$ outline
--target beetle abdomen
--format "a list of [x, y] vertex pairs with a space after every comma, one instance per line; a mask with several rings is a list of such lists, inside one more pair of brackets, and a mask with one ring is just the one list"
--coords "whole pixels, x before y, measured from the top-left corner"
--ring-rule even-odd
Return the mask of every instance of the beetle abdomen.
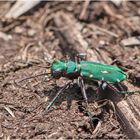
[[94, 80], [104, 80], [108, 82], [113, 83], [120, 82], [126, 79], [126, 75], [125, 74], [121, 69], [117, 67], [112, 65], [108, 65], [94, 62], [86, 61], [82, 61], [80, 62], [80, 66], [81, 74], [85, 77], [90, 78]]

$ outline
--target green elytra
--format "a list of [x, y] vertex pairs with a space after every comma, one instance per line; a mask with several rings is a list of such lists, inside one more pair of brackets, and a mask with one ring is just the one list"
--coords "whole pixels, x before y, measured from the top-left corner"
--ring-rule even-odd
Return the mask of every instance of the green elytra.
[[58, 78], [63, 76], [64, 77], [73, 78], [77, 77], [81, 75], [83, 77], [88, 78], [92, 80], [96, 80], [98, 81], [103, 80], [109, 83], [115, 84], [113, 83], [118, 83], [126, 79], [127, 78], [126, 75], [123, 70], [122, 70], [116, 66], [110, 65], [94, 62], [81, 60], [79, 64], [75, 63], [75, 62], [70, 60], [66, 61], [62, 60], [56, 60], [51, 64], [51, 68], [52, 74], [54, 77], [58, 77]]

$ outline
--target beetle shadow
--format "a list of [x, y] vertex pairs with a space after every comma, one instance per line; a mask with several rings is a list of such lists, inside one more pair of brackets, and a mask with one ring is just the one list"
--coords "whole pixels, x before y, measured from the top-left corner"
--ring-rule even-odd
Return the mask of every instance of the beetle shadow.
[[[78, 103], [80, 101], [84, 101], [84, 99], [82, 95], [81, 88], [77, 85], [79, 84], [75, 83], [74, 84], [63, 92], [57, 99], [54, 103], [55, 104], [51, 107], [56, 106], [61, 106], [62, 102], [65, 102], [66, 100], [67, 108], [66, 110], [69, 110], [71, 108], [73, 100], [74, 101]], [[94, 91], [95, 86], [92, 85], [92, 87], [86, 86], [86, 91], [89, 104], [90, 103], [91, 103], [95, 102], [96, 98], [95, 89]], [[43, 90], [45, 96], [48, 97], [49, 101], [48, 102], [52, 101], [55, 96], [57, 93], [61, 88], [57, 86], [53, 88], [51, 92], [50, 90], [49, 92], [44, 90], [44, 92]]]
[[[109, 88], [108, 87], [104, 90], [99, 90], [99, 94], [96, 93], [95, 89], [99, 87], [98, 86], [97, 84], [94, 85], [86, 86], [86, 91], [89, 104], [90, 103], [94, 103], [95, 101], [102, 100], [106, 99], [118, 102], [124, 98], [124, 94], [119, 94], [115, 93]], [[67, 103], [67, 110], [69, 110], [71, 108], [73, 100], [74, 101], [78, 102], [80, 101], [84, 101], [81, 91], [80, 87], [77, 84], [73, 84], [73, 85], [64, 91], [58, 98], [54, 103], [54, 106], [59, 106], [63, 103], [62, 102], [66, 101]], [[46, 93], [44, 90], [44, 95], [49, 97], [49, 101], [52, 101], [56, 94], [61, 88], [57, 86], [53, 90], [48, 93], [48, 90]], [[119, 90], [123, 90], [122, 89], [126, 90], [127, 88], [126, 86], [122, 84], [120, 89], [120, 86], [116, 85], [113, 85]]]
[[[98, 83], [96, 82], [85, 83], [86, 94], [87, 92], [88, 103], [96, 103], [94, 102], [106, 99], [104, 100], [110, 100], [114, 102], [118, 102], [124, 99], [126, 96], [125, 94], [121, 94], [115, 93], [112, 89], [107, 86], [103, 91], [103, 89], [99, 89], [99, 91], [97, 94], [96, 90], [98, 87]], [[84, 101], [81, 91], [81, 90], [77, 83], [73, 83], [72, 86], [71, 86], [62, 93], [61, 94], [54, 103], [54, 106], [61, 106], [62, 102], [66, 101], [67, 107], [66, 111], [67, 110], [69, 110], [71, 108], [73, 100], [74, 102], [75, 100], [78, 104], [79, 101]], [[56, 86], [52, 89], [52, 90], [48, 92], [49, 91], [43, 91], [45, 96], [48, 97], [50, 103], [53, 99], [57, 93], [62, 87]], [[127, 91], [128, 88], [122, 83], [118, 83], [120, 84], [113, 84], [113, 87], [117, 89], [119, 91]], [[88, 82], [87, 80], [86, 82]]]

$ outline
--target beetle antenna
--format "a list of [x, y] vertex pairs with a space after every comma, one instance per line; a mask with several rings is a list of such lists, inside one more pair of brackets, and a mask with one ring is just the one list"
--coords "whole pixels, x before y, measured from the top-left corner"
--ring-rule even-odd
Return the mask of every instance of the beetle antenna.
[[[29, 89], [20, 85], [20, 83], [33, 78], [39, 77], [44, 75], [48, 75], [52, 73], [49, 72], [47, 73], [45, 73], [32, 76], [24, 78], [18, 81], [16, 81], [14, 80], [15, 85], [19, 87], [24, 89], [29, 90]], [[49, 76], [49, 79], [45, 82], [48, 82], [52, 80], [54, 78], [51, 76]]]

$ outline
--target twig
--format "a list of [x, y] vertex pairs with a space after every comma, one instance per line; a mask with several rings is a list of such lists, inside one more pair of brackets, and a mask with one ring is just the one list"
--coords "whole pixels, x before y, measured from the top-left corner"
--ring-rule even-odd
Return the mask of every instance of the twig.
[[[65, 43], [66, 42], [70, 45], [66, 47], [68, 48], [64, 48], [62, 49], [67, 49], [69, 48], [75, 52], [80, 53], [85, 53], [87, 54], [87, 58], [90, 60], [98, 61], [96, 60], [98, 60], [96, 52], [93, 52], [95, 51], [89, 48], [91, 47], [89, 47], [87, 42], [86, 42], [81, 34], [81, 32], [80, 32], [82, 28], [81, 24], [77, 23], [74, 19], [74, 18], [69, 15], [65, 15], [67, 14], [60, 12], [55, 16], [54, 21], [56, 25], [56, 27], [60, 29], [59, 32], [61, 32], [61, 35], [62, 33], [65, 39]], [[61, 43], [62, 41], [64, 44], [64, 40], [61, 39]], [[65, 47], [65, 45], [63, 44], [61, 45]], [[72, 53], [71, 51], [70, 56]], [[67, 28], [64, 28], [65, 27]]]
[[43, 0], [17, 0], [17, 1], [14, 5], [5, 16], [5, 18], [16, 18], [20, 16], [34, 7], [42, 1]]
[[4, 108], [14, 119], [15, 117], [15, 116], [11, 109], [8, 107], [4, 106]]
[[93, 30], [98, 30], [109, 35], [114, 37], [116, 38], [120, 37], [118, 35], [112, 32], [107, 30], [108, 29], [105, 29], [93, 24], [89, 24], [88, 26]]
[[82, 11], [79, 17], [80, 19], [84, 19], [87, 8], [90, 2], [90, 0], [86, 0], [84, 3]]
[[140, 36], [134, 36], [136, 37], [132, 37], [125, 39], [124, 38], [121, 42], [121, 45], [126, 46], [124, 47], [131, 46], [140, 45]]
[[23, 51], [21, 58], [23, 62], [24, 62], [28, 61], [28, 57], [27, 52], [28, 54], [28, 49], [34, 45], [34, 43], [30, 43], [28, 44], [27, 44]]
[[3, 118], [2, 120], [2, 115], [0, 115], [0, 138], [2, 138], [4, 134], [2, 130], [2, 124]]

